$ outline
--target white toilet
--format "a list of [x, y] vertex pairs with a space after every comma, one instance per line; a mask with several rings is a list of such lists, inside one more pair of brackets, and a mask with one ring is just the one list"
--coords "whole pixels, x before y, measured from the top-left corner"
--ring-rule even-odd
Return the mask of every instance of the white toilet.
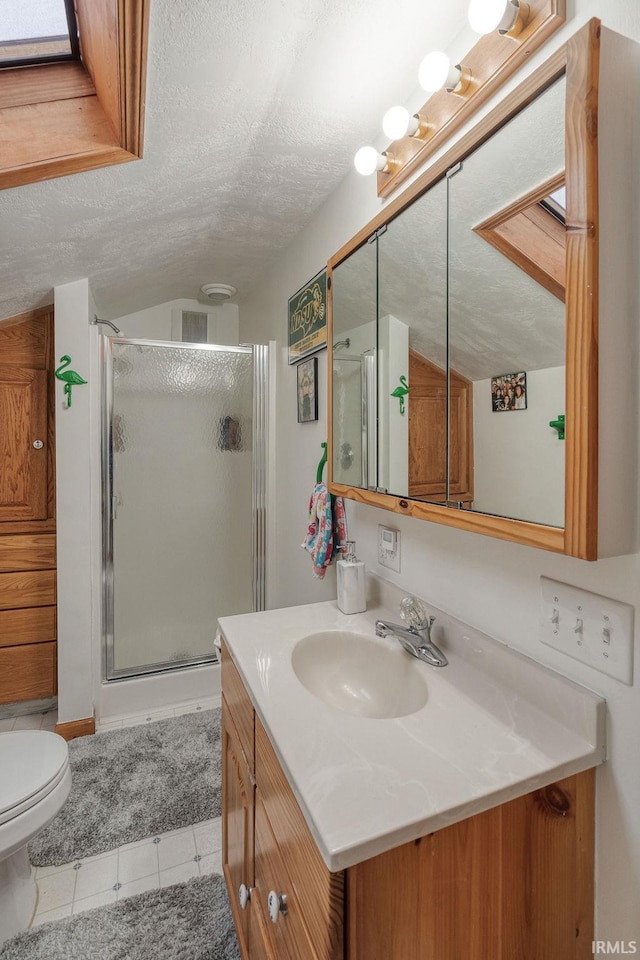
[[36, 908], [37, 888], [31, 873], [27, 845], [59, 812], [70, 792], [71, 780], [67, 743], [63, 738], [52, 732], [35, 730], [0, 733], [0, 945], [9, 938], [28, 928]]

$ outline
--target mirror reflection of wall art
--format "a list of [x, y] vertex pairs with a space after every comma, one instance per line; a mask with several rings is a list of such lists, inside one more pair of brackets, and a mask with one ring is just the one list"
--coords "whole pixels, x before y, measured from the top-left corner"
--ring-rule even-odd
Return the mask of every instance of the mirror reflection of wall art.
[[293, 363], [327, 346], [327, 308], [326, 270], [322, 270], [288, 301], [288, 330], [289, 364]]
[[298, 364], [297, 369], [297, 418], [299, 423], [318, 420], [317, 371], [317, 358], [314, 357]]
[[527, 408], [526, 372], [515, 372], [491, 378], [492, 408], [494, 412], [500, 412], [516, 410], [523, 410]]

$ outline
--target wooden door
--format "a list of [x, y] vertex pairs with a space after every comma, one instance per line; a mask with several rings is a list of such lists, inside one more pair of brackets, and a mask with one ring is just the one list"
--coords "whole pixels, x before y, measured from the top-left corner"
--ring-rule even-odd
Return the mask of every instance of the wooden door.
[[[446, 376], [443, 370], [415, 351], [409, 350], [409, 381], [410, 391], [409, 414], [409, 497], [439, 502], [446, 499], [447, 441], [447, 413]], [[449, 448], [450, 498], [466, 502], [473, 500], [473, 395], [471, 382], [454, 371], [450, 371], [450, 444]]]
[[10, 367], [0, 366], [0, 456], [2, 467], [0, 474], [0, 521], [41, 520], [47, 518], [47, 371], [24, 367]]
[[57, 690], [56, 611], [56, 554], [55, 521], [53, 371], [53, 309], [48, 307], [0, 322], [0, 704], [53, 697]]

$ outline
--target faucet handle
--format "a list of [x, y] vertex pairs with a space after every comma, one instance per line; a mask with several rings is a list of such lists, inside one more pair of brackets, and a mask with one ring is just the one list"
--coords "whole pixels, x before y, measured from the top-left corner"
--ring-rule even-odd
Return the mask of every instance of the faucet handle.
[[434, 618], [430, 617], [426, 608], [422, 602], [413, 596], [406, 596], [400, 603], [400, 616], [403, 621], [416, 630], [429, 626], [433, 623]]

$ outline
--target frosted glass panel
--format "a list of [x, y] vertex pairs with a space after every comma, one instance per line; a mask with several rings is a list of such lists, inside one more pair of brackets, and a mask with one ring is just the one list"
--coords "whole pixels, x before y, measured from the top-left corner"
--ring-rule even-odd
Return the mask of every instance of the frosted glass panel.
[[165, 346], [113, 343], [112, 462], [116, 517], [113, 523], [114, 671], [211, 657], [217, 617], [252, 610], [252, 355], [250, 351], [192, 349]]

